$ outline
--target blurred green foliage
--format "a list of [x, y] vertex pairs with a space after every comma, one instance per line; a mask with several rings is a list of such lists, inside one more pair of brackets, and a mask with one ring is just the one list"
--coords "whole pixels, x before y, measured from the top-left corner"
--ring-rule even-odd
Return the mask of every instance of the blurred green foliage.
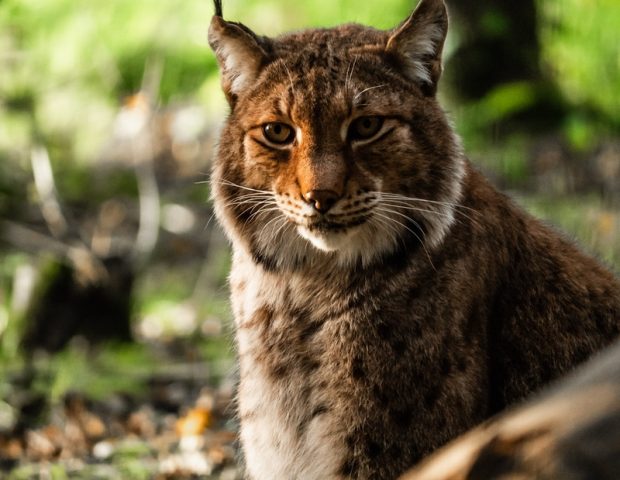
[[90, 160], [109, 132], [111, 119], [118, 109], [119, 99], [140, 89], [144, 69], [147, 61], [162, 62], [162, 76], [159, 91], [161, 102], [166, 103], [177, 97], [195, 97], [204, 83], [207, 72], [214, 72], [215, 64], [206, 47], [206, 23], [211, 14], [208, 2], [162, 2], [114, 0], [103, 2], [93, 0], [77, 2], [69, 0], [5, 0], [0, 5], [0, 89], [0, 151], [7, 150], [19, 160], [36, 136], [41, 136], [54, 152], [56, 159], [81, 161]]
[[[111, 119], [117, 110], [119, 99], [138, 90], [142, 84], [145, 65], [150, 61], [161, 65], [162, 73], [158, 100], [163, 104], [182, 99], [193, 99], [219, 110], [223, 105], [217, 87], [216, 64], [206, 42], [206, 32], [212, 9], [210, 2], [173, 0], [153, 2], [146, 0], [73, 1], [69, 0], [4, 0], [0, 6], [0, 157], [24, 163], [24, 155], [35, 138], [41, 137], [52, 150], [56, 162], [90, 161], [109, 131]], [[616, 0], [546, 0], [539, 2], [541, 50], [545, 72], [557, 85], [576, 113], [566, 123], [565, 133], [578, 146], [592, 143], [601, 131], [601, 117], [607, 128], [620, 128], [620, 41], [620, 8]], [[391, 0], [372, 2], [322, 0], [292, 3], [279, 0], [231, 0], [224, 3], [225, 17], [245, 22], [259, 33], [271, 35], [306, 26], [327, 26], [345, 22], [358, 22], [389, 29], [406, 17], [413, 4], [410, 0]], [[466, 138], [501, 117], [529, 106], [541, 92], [526, 83], [502, 86], [469, 110], [456, 114]], [[495, 18], [490, 11], [486, 24], [495, 29], [505, 28], [504, 20]], [[458, 35], [453, 33], [450, 44], [458, 43]]]
[[570, 101], [573, 106], [592, 111], [604, 116], [616, 129], [620, 128], [620, 3], [616, 0], [540, 0], [538, 4], [541, 13], [540, 38], [544, 62], [549, 74], [559, 86], [566, 99]]

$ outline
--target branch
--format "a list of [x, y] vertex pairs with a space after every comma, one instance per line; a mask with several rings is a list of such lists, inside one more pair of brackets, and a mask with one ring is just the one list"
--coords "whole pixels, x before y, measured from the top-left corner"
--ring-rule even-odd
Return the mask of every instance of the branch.
[[98, 258], [88, 249], [82, 246], [70, 246], [56, 239], [11, 221], [0, 220], [0, 239], [20, 250], [38, 255], [42, 252], [49, 252], [62, 261], [74, 267], [78, 275], [78, 280], [83, 284], [98, 283], [107, 279], [107, 270]]
[[62, 238], [67, 232], [68, 224], [63, 214], [58, 197], [52, 168], [48, 151], [44, 146], [34, 146], [31, 152], [31, 162], [34, 180], [39, 199], [41, 211], [50, 231], [55, 238]]

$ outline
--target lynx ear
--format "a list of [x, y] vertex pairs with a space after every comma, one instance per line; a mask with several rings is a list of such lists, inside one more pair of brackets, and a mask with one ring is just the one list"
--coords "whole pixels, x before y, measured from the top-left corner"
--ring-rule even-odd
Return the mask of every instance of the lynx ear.
[[386, 52], [396, 55], [397, 59], [401, 62], [407, 76], [416, 82], [423, 84], [427, 92], [432, 95], [436, 92], [437, 84], [442, 71], [441, 60], [442, 50], [448, 27], [448, 18], [446, 8], [443, 0], [421, 0], [417, 7], [407, 20], [393, 31], [386, 45]]
[[225, 21], [221, 16], [221, 7], [217, 8], [219, 2], [216, 2], [216, 13], [210, 24], [208, 35], [209, 44], [214, 51], [221, 69], [222, 81], [222, 87], [231, 105], [239, 93], [250, 86], [256, 79], [267, 57], [263, 44], [264, 40], [259, 39], [254, 33], [242, 24]]

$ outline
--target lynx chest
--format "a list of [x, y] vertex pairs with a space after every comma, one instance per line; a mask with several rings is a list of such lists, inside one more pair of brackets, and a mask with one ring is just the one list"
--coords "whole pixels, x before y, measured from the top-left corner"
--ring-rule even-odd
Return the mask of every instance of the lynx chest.
[[268, 273], [250, 261], [236, 258], [231, 278], [232, 296], [236, 327], [236, 337], [240, 366], [240, 382], [238, 396], [238, 405], [241, 424], [241, 436], [248, 473], [252, 479], [294, 478], [313, 479], [334, 479], [345, 455], [343, 426], [333, 415], [341, 416], [340, 393], [336, 387], [338, 372], [347, 366], [336, 364], [347, 361], [343, 355], [334, 355], [334, 334], [329, 324], [338, 324], [346, 314], [334, 311], [332, 299], [306, 279], [297, 276], [285, 277]]
[[[468, 354], [455, 322], [462, 313], [442, 311], [437, 303], [416, 296], [415, 281], [398, 276], [386, 276], [382, 270], [318, 272], [273, 273], [236, 254], [231, 280], [240, 370], [238, 399], [242, 443], [250, 477], [255, 480], [279, 478], [289, 479], [394, 478], [406, 468], [471, 424], [485, 407], [482, 390], [471, 386], [481, 384], [484, 368]], [[460, 406], [450, 418], [445, 418], [445, 410]]]

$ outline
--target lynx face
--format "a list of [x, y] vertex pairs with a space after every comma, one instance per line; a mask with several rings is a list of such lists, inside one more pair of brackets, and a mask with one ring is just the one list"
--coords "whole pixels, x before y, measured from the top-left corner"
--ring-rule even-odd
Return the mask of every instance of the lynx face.
[[232, 110], [223, 131], [213, 175], [217, 214], [233, 238], [247, 246], [254, 256], [275, 265], [296, 264], [323, 256], [344, 263], [358, 262], [368, 264], [378, 257], [418, 243], [427, 251], [439, 244], [454, 218], [453, 207], [459, 196], [462, 162], [459, 146], [434, 96], [440, 69], [440, 55], [445, 33], [445, 11], [442, 2], [426, 2], [397, 30], [386, 32], [356, 25], [308, 31], [272, 39], [254, 36], [247, 28], [214, 16], [209, 37], [223, 70], [223, 86]]

